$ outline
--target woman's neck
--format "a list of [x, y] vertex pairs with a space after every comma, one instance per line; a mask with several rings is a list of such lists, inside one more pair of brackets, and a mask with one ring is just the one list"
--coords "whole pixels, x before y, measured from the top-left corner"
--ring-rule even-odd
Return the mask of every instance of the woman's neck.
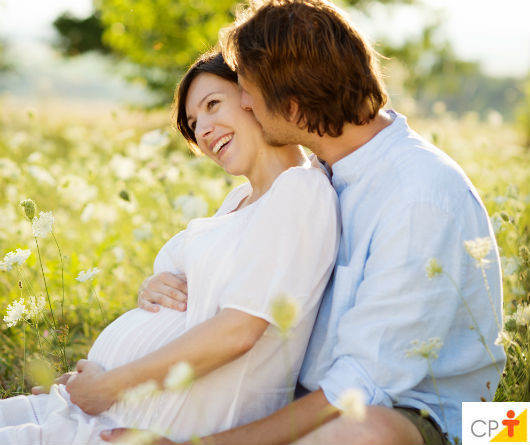
[[252, 188], [252, 192], [244, 201], [240, 207], [248, 205], [260, 198], [272, 185], [276, 178], [283, 172], [291, 167], [303, 165], [310, 161], [301, 146], [290, 145], [289, 146], [273, 147], [268, 147], [260, 152], [255, 162], [252, 170], [247, 176]]

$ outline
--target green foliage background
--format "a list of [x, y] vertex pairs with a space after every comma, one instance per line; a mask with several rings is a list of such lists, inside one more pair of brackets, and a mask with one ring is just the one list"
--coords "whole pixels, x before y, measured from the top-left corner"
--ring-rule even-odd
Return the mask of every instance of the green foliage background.
[[[45, 294], [38, 258], [29, 222], [25, 220], [18, 202], [29, 197], [36, 201], [40, 210], [53, 211], [56, 220], [54, 230], [64, 258], [65, 317], [60, 317], [62, 294], [62, 266], [56, 245], [50, 238], [39, 241], [44, 269], [59, 326], [66, 345], [67, 367], [72, 367], [78, 359], [85, 357], [92, 342], [109, 321], [136, 305], [136, 294], [141, 283], [151, 272], [156, 252], [174, 234], [185, 227], [189, 217], [178, 202], [191, 196], [205, 203], [209, 216], [216, 210], [229, 190], [242, 179], [229, 177], [207, 158], [191, 156], [182, 139], [170, 131], [168, 112], [127, 111], [122, 109], [78, 108], [65, 104], [25, 110], [18, 104], [4, 100], [0, 105], [0, 187], [4, 192], [0, 197], [0, 257], [17, 248], [31, 249], [32, 253], [26, 264], [11, 271], [0, 271], [0, 314], [4, 314], [8, 304], [21, 297]], [[530, 154], [522, 133], [513, 126], [497, 122], [483, 123], [475, 113], [456, 120], [450, 113], [441, 113], [433, 120], [410, 116], [411, 126], [448, 152], [464, 169], [478, 188], [493, 221], [503, 263], [506, 330], [513, 340], [506, 348], [509, 359], [496, 400], [529, 400], [529, 326], [514, 323], [510, 316], [519, 308], [530, 303], [529, 255], [530, 239]], [[0, 387], [4, 397], [26, 392], [37, 381], [28, 374], [29, 363], [43, 357], [56, 375], [64, 369], [49, 322], [42, 320], [39, 329], [41, 337], [48, 331], [48, 341], [40, 348], [35, 329], [28, 326], [0, 327]], [[142, 135], [154, 129], [169, 133], [169, 141], [142, 151]], [[79, 272], [97, 266], [103, 271], [91, 282], [79, 283], [75, 279]], [[129, 173], [123, 174], [123, 165]]]
[[[86, 356], [92, 342], [109, 321], [136, 305], [136, 294], [141, 283], [151, 272], [156, 251], [174, 234], [185, 227], [189, 218], [181, 202], [191, 197], [205, 203], [208, 215], [212, 215], [228, 191], [242, 179], [230, 177], [208, 160], [191, 156], [182, 139], [171, 131], [168, 111], [140, 111], [53, 103], [32, 108], [0, 98], [0, 238], [0, 258], [19, 247], [33, 251], [25, 265], [12, 271], [0, 271], [0, 315], [12, 301], [45, 292], [30, 224], [25, 220], [18, 204], [24, 198], [33, 198], [41, 210], [52, 210], [56, 219], [54, 231], [63, 254], [63, 263], [52, 239], [42, 240], [40, 246], [45, 274], [53, 302], [59, 323], [58, 337], [53, 336], [49, 310], [37, 330], [28, 325], [0, 326], [0, 395], [5, 397], [28, 392], [32, 385], [40, 382], [31, 371], [31, 363], [43, 358], [55, 375], [74, 365], [77, 360]], [[508, 363], [495, 400], [530, 400], [529, 326], [515, 323], [511, 317], [519, 307], [530, 304], [530, 163], [529, 82], [510, 79], [489, 79], [481, 74], [477, 63], [458, 61], [448, 45], [433, 38], [437, 23], [425, 28], [420, 39], [407, 42], [399, 48], [381, 42], [377, 49], [390, 59], [384, 62], [389, 81], [399, 82], [396, 102], [415, 111], [409, 118], [412, 126], [455, 158], [477, 186], [494, 223], [503, 263], [506, 331], [512, 340], [506, 347]], [[192, 59], [215, 43], [219, 29], [233, 21], [235, 1], [229, 0], [95, 0], [95, 14], [83, 19], [62, 15], [55, 22], [65, 54], [73, 55], [94, 49], [132, 64], [129, 76], [164, 94], [162, 102], [170, 102], [176, 81]], [[169, 141], [142, 149], [142, 136], [155, 129], [168, 134]], [[98, 266], [102, 271], [92, 282], [80, 283], [74, 279], [80, 271]], [[501, 104], [497, 107], [508, 122], [504, 122], [491, 113], [491, 104]], [[351, 0], [346, 3], [362, 9], [369, 5], [369, 0]], [[441, 99], [447, 105], [436, 108], [434, 120], [424, 117]], [[67, 364], [62, 362], [58, 351], [62, 341], [66, 347]], [[8, 64], [2, 62], [3, 49], [0, 44], [0, 69]], [[66, 303], [61, 308], [63, 289]]]

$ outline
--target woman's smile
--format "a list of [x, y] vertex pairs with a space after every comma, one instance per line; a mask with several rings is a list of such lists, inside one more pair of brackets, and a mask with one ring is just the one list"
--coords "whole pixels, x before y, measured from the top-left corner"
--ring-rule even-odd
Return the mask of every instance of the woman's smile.
[[229, 134], [221, 137], [217, 140], [214, 145], [210, 144], [211, 149], [214, 154], [217, 154], [222, 147], [226, 144], [232, 140], [233, 134]]

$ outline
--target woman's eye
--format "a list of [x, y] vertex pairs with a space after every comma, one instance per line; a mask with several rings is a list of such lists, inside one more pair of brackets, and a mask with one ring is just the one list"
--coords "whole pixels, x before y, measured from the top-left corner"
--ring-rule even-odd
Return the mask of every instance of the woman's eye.
[[219, 100], [215, 100], [211, 99], [213, 100], [208, 101], [207, 105], [207, 109], [210, 110], [217, 104], [219, 103]]

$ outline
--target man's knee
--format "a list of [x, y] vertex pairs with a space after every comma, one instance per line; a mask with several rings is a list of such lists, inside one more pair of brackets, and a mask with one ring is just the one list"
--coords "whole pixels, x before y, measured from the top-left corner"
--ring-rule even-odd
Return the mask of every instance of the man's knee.
[[342, 416], [329, 422], [301, 439], [296, 443], [303, 444], [359, 444], [384, 445], [403, 444], [418, 445], [423, 444], [422, 436], [413, 423], [394, 409], [377, 406], [368, 406], [366, 410], [366, 419], [361, 422]]

